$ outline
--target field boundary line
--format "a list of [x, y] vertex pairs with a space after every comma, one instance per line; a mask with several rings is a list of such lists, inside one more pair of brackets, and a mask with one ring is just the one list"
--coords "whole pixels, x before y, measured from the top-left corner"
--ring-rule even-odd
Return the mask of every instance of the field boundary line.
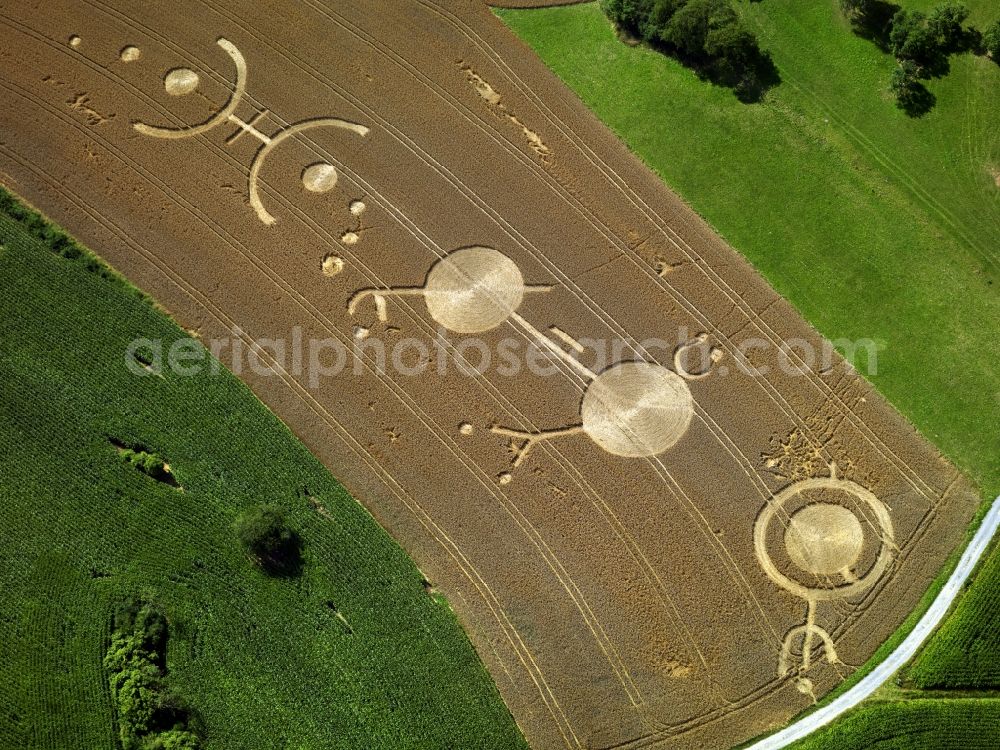
[[[561, 715], [561, 710], [531, 652], [524, 643], [497, 597], [461, 549], [405, 489], [400, 486], [391, 475], [377, 464], [370, 461], [364, 449], [348, 431], [265, 350], [260, 355], [298, 398], [338, 435], [341, 439], [358, 457], [413, 514], [429, 533], [456, 561], [460, 570], [474, 585], [500, 624], [512, 647], [538, 688], [547, 707], [552, 711], [546, 692]], [[130, 235], [107, 218], [91, 212], [82, 198], [39, 167], [27, 163], [0, 143], [0, 151], [26, 168], [43, 177], [53, 189], [57, 189], [91, 220], [112, 233], [146, 259], [147, 263], [154, 267], [193, 300], [197, 301], [214, 318], [231, 330], [238, 331], [234, 321], [180, 275], [167, 268], [163, 261], [146, 251], [131, 239]], [[238, 332], [239, 339], [252, 348], [257, 341], [243, 332]], [[552, 715], [568, 746], [572, 746], [558, 718]], [[573, 728], [563, 716], [567, 728], [579, 748]]]
[[[707, 262], [696, 250], [655, 212], [644, 199], [633, 191], [625, 180], [578, 136], [572, 126], [562, 121], [513, 70], [487, 40], [458, 16], [427, 0], [418, 0], [422, 5], [444, 17], [451, 16], [452, 25], [465, 27], [464, 35], [492, 58], [499, 69], [509, 71], [506, 75], [523, 94], [533, 100], [541, 113], [571, 141], [590, 154], [587, 158], [658, 229], [665, 239], [684, 255], [724, 295], [747, 317], [747, 321], [780, 346], [782, 339], [764, 320], [760, 313], [751, 309], [739, 295]], [[933, 506], [937, 491], [911, 469], [907, 463], [893, 452], [880, 437], [854, 416], [849, 405], [829, 387], [821, 377], [810, 372], [809, 380], [821, 395], [833, 399], [853, 417], [851, 423], [899, 472]], [[702, 313], [636, 257], [634, 249], [609, 236], [609, 241], [622, 249], [625, 256], [703, 325], [710, 326], [710, 321], [702, 319]], [[809, 426], [800, 422], [794, 410], [777, 390], [763, 379], [762, 386], [770, 398], [804, 429], [811, 432]], [[610, 231], [587, 207], [581, 203], [577, 210], [587, 216], [596, 229]], [[720, 345], [730, 351], [728, 337], [720, 336]], [[791, 353], [800, 366], [806, 364], [797, 353]], [[560, 183], [556, 182], [552, 188], [566, 190]], [[530, 166], [531, 160], [526, 157], [521, 162]], [[693, 227], [694, 231], [701, 232], [699, 228]], [[579, 199], [567, 192], [579, 203]]]
[[[546, 562], [577, 608], [600, 648], [605, 654], [613, 671], [634, 705], [641, 705], [643, 700], [626, 665], [604, 629], [604, 625], [592, 610], [584, 595], [558, 557], [538, 531], [513, 503], [508, 503], [503, 494], [496, 491], [481, 468], [473, 462], [467, 462], [457, 453], [454, 441], [442, 430], [433, 425], [433, 420], [424, 412], [390, 379], [383, 379], [397, 394], [404, 393], [408, 398], [399, 398], [400, 402], [436, 436], [504, 508], [539, 550], [540, 557]], [[296, 292], [281, 275], [269, 269], [264, 262], [252, 263], [280, 288], [308, 314], [329, 332], [339, 337], [346, 346], [350, 343], [349, 337], [341, 332], [332, 321], [306, 298]], [[247, 252], [255, 260], [260, 260], [256, 254], [230, 235], [222, 226], [206, 218], [196, 206], [178, 198], [178, 194], [172, 193], [164, 186], [164, 193], [170, 195], [176, 204], [195, 214], [234, 250], [247, 257]], [[402, 214], [373, 187], [338, 163], [338, 168], [357, 182], [366, 186], [371, 193], [378, 196], [388, 211], [400, 214], [401, 221], [416, 239], [440, 258], [444, 253], [415, 225], [411, 228], [409, 219]], [[336, 240], [277, 192], [275, 198], [297, 215], [322, 239], [325, 233], [327, 240], [336, 244]], [[130, 19], [126, 22], [142, 27], [152, 38], [159, 38], [166, 46], [174, 46], [169, 41], [161, 38], [155, 31], [144, 26], [138, 20]], [[372, 283], [382, 286], [387, 284], [371, 272], [356, 255], [351, 254], [359, 266], [375, 279]], [[311, 139], [304, 138], [318, 155], [334, 160], [329, 154], [322, 153]], [[203, 65], [208, 73], [221, 80], [225, 80], [199, 58], [193, 57]], [[419, 318], [414, 317], [414, 310], [408, 306], [402, 306], [410, 312], [410, 316], [419, 327]], [[499, 406], [511, 411], [513, 406], [498, 399]], [[140, 172], [149, 179], [153, 177], [145, 169], [140, 167]], [[236, 159], [221, 152], [224, 159], [234, 163]], [[107, 142], [109, 148], [115, 150], [119, 159], [124, 155]], [[202, 141], [213, 150], [220, 151], [207, 141]], [[246, 100], [259, 104], [253, 97], [248, 95]], [[417, 236], [416, 232], [423, 234], [426, 239]], [[141, 91], [137, 93], [148, 99]], [[168, 111], [163, 114], [172, 117]]]

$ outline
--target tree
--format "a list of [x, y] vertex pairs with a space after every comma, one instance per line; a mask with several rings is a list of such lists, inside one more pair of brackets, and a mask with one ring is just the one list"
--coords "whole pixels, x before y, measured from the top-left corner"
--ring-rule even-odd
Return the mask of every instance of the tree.
[[944, 50], [955, 50], [961, 45], [965, 32], [962, 25], [967, 19], [970, 13], [969, 8], [962, 3], [948, 2], [934, 8], [928, 17], [927, 23], [931, 33], [935, 36], [938, 47]]
[[721, 27], [710, 30], [706, 38], [705, 51], [714, 58], [714, 71], [718, 81], [732, 87], [738, 99], [745, 102], [758, 100], [765, 86], [760, 73], [766, 69], [765, 62], [769, 62], [758, 48], [756, 38], [738, 23], [732, 23]]
[[919, 68], [913, 61], [904, 59], [893, 73], [890, 82], [890, 89], [897, 97], [900, 102], [906, 94], [910, 91], [915, 83], [919, 83]]
[[1000, 63], [1000, 18], [985, 29], [983, 36], [983, 42], [987, 52], [996, 62]]
[[920, 70], [918, 65], [912, 60], [903, 60], [893, 74], [890, 81], [890, 89], [896, 97], [898, 107], [902, 109], [911, 116], [918, 116], [928, 111], [934, 102], [933, 96], [919, 80]]
[[274, 506], [265, 505], [252, 509], [241, 516], [236, 523], [236, 529], [240, 542], [249, 553], [269, 572], [284, 573], [293, 572], [300, 563], [300, 540], [297, 533], [288, 526], [281, 510]]
[[651, 43], [666, 42], [665, 36], [671, 20], [676, 13], [687, 4], [690, 0], [654, 0], [650, 10], [641, 25], [641, 33], [644, 40]]
[[736, 73], [741, 73], [749, 66], [758, 50], [755, 37], [738, 23], [731, 23], [721, 27], [712, 29], [707, 34], [704, 48], [707, 53], [725, 63]]
[[664, 40], [691, 58], [705, 57], [706, 52], [706, 43], [710, 32], [727, 26], [739, 24], [738, 16], [726, 0], [691, 0], [674, 14], [665, 32]]
[[606, 15], [621, 29], [636, 36], [640, 35], [643, 24], [649, 14], [653, 4], [653, 0], [601, 0], [601, 6]]
[[927, 24], [927, 17], [921, 11], [902, 9], [894, 15], [891, 23], [890, 42], [894, 55], [901, 60], [911, 60], [921, 63], [930, 62], [939, 51], [938, 40]]

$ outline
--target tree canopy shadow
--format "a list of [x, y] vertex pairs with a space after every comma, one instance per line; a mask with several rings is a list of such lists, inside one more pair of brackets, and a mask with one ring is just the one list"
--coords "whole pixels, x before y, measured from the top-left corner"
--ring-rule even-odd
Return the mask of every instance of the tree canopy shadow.
[[651, 40], [648, 45], [659, 53], [677, 60], [696, 74], [700, 79], [722, 87], [732, 89], [736, 98], [741, 102], [747, 104], [760, 102], [768, 91], [783, 82], [769, 52], [760, 50], [753, 51], [740, 65], [736, 65], [725, 59], [703, 55], [695, 56], [683, 54], [675, 47]]
[[882, 0], [870, 0], [863, 12], [856, 15], [851, 19], [851, 25], [855, 34], [874, 43], [884, 52], [891, 52], [890, 35], [893, 16], [901, 9], [900, 5]]
[[275, 578], [294, 578], [300, 576], [304, 568], [303, 549], [304, 545], [298, 532], [290, 531], [281, 545], [274, 548], [267, 555], [260, 558], [261, 567], [265, 574]]
[[936, 96], [921, 83], [916, 83], [912, 87], [906, 98], [898, 101], [898, 105], [904, 112], [908, 116], [912, 118], [920, 118], [929, 112], [936, 105]]

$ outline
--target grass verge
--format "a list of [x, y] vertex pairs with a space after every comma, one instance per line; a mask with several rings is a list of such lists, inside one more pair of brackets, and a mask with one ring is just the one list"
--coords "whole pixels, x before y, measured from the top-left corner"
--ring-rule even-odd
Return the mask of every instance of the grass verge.
[[[1000, 66], [983, 57], [953, 56], [948, 76], [929, 82], [938, 104], [925, 118], [911, 119], [896, 108], [887, 87], [895, 60], [852, 32], [833, 1], [768, 0], [762, 3], [739, 2], [740, 11], [774, 57], [783, 82], [758, 105], [742, 105], [728, 91], [702, 81], [675, 61], [645, 48], [622, 45], [596, 3], [547, 9], [496, 11], [627, 145], [700, 213], [828, 338], [875, 339], [879, 346], [878, 370], [866, 373], [875, 386], [993, 498], [1000, 492], [1000, 299], [996, 284], [1000, 254]], [[897, 702], [870, 703], [796, 748], [992, 748], [993, 734], [982, 730], [998, 708], [988, 701], [957, 705], [943, 701], [927, 712], [928, 722]], [[918, 657], [909, 679], [928, 686], [955, 684], [996, 687], [1000, 550], [995, 548], [941, 630]], [[913, 614], [875, 656], [827, 699], [848, 689], [899, 644], [933, 600], [956, 563], [957, 551]], [[988, 0], [971, 0], [972, 23], [982, 28], [998, 14]], [[935, 0], [906, 0], [905, 6], [927, 10]], [[949, 726], [970, 716], [967, 727]]]

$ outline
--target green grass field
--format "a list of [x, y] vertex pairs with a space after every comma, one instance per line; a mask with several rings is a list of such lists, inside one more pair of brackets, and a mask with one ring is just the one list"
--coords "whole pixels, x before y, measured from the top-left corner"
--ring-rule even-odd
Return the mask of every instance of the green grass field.
[[[207, 730], [203, 748], [323, 749], [336, 748], [526, 748], [523, 739], [445, 600], [425, 592], [421, 575], [406, 555], [271, 413], [230, 373], [137, 378], [125, 368], [124, 351], [136, 336], [178, 341], [186, 335], [133, 289], [88, 257], [61, 258], [0, 210], [0, 576], [0, 749], [85, 750], [117, 747], [108, 678], [102, 667], [116, 604], [136, 595], [160, 605], [171, 621], [167, 657], [170, 685], [195, 708]], [[231, 525], [242, 510], [263, 501], [280, 505], [304, 537], [304, 570], [297, 578], [269, 578], [254, 566], [237, 542]], [[157, 481], [126, 463], [108, 439], [142, 444], [166, 459], [179, 488]], [[315, 511], [310, 494], [330, 512], [329, 520]], [[76, 255], [74, 245], [62, 243], [65, 254]]]
[[976, 579], [955, 610], [922, 652], [907, 675], [907, 680], [917, 687], [927, 689], [1000, 690], [1000, 547], [996, 547], [990, 557], [984, 562]]
[[[702, 81], [680, 64], [649, 49], [622, 45], [596, 3], [538, 10], [496, 11], [624, 142], [700, 213], [828, 338], [875, 339], [880, 347], [877, 372], [866, 374], [883, 394], [992, 497], [1000, 492], [1000, 363], [1000, 191], [992, 171], [1000, 172], [1000, 65], [968, 54], [952, 58], [950, 76], [929, 83], [938, 105], [925, 117], [912, 120], [896, 108], [887, 86], [895, 61], [870, 42], [854, 35], [839, 14], [837, 1], [765, 0], [755, 3], [735, 3], [773, 57], [783, 80], [761, 104], [741, 105], [730, 91]], [[993, 0], [972, 0], [973, 21], [981, 26], [1000, 13]], [[908, 6], [930, 7], [932, 0], [907, 1]]]
[[[736, 5], [772, 55], [783, 80], [760, 104], [743, 105], [727, 90], [703, 82], [678, 63], [651, 50], [622, 45], [596, 3], [548, 9], [497, 12], [623, 141], [704, 217], [828, 338], [874, 338], [880, 346], [877, 372], [865, 373], [880, 391], [993, 498], [1000, 490], [1000, 131], [1000, 65], [968, 54], [952, 57], [950, 75], [927, 83], [938, 102], [928, 115], [912, 120], [896, 108], [887, 86], [895, 61], [870, 42], [855, 36], [839, 14], [837, 1], [765, 0], [755, 3], [739, 0]], [[795, 747], [801, 750], [996, 748], [1000, 703], [986, 700], [925, 701], [916, 690], [902, 700], [869, 704]], [[995, 547], [968, 591], [904, 678], [917, 687], [1000, 690], [1000, 548]], [[1000, 15], [994, 0], [971, 0], [972, 23], [981, 28]], [[906, 0], [904, 6], [928, 10], [936, 0]]]
[[854, 748], [868, 750], [994, 750], [998, 747], [997, 728], [1000, 723], [1000, 700], [988, 699], [942, 700], [918, 700], [889, 703], [875, 703], [861, 708], [830, 727], [821, 730], [793, 747], [797, 750], [849, 750]]

